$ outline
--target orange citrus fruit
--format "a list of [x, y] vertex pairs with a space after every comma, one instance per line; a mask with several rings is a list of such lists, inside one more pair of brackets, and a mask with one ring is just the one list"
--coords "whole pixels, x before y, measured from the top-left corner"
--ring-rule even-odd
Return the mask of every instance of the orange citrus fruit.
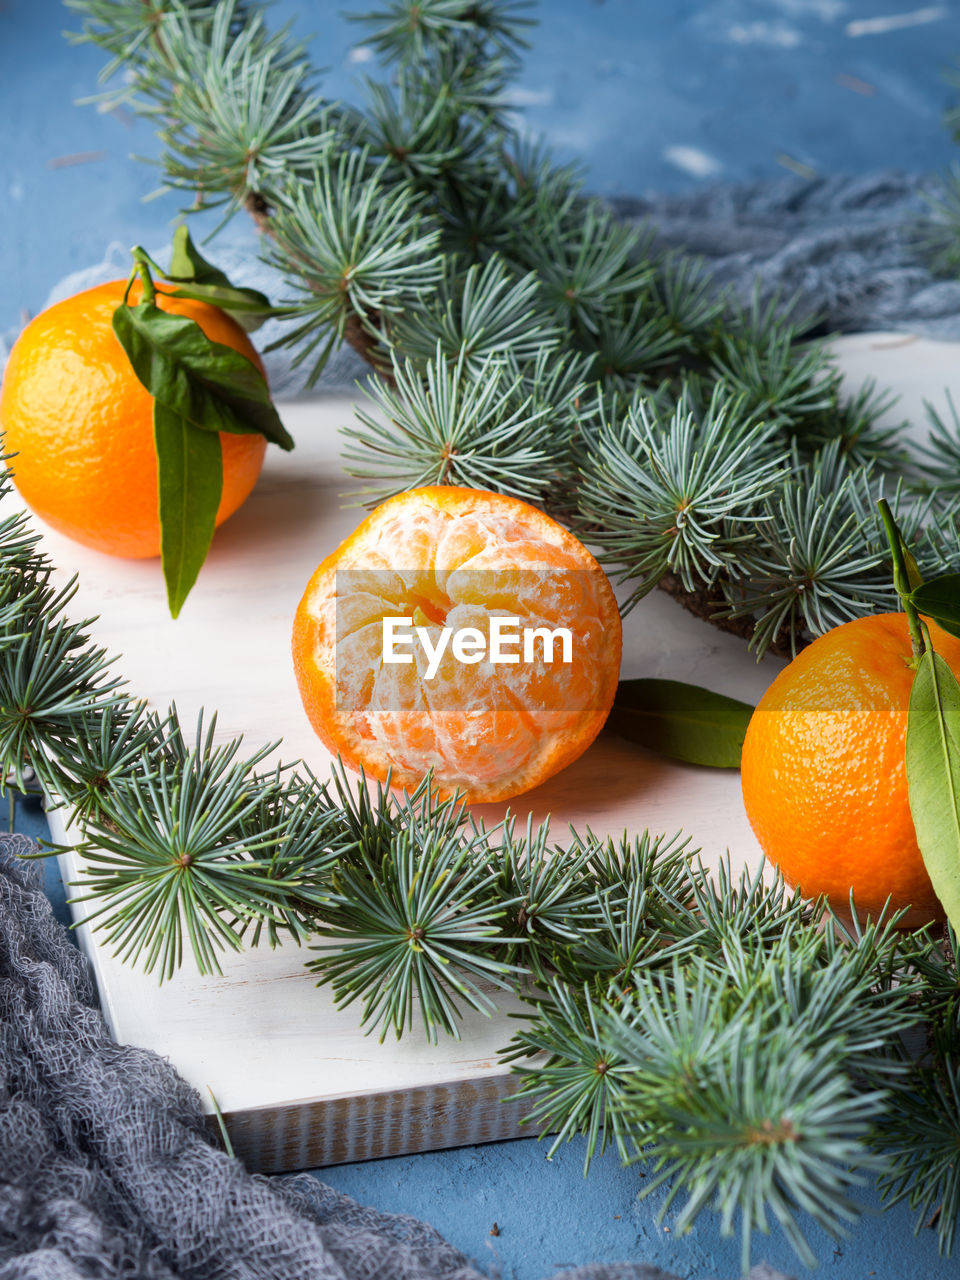
[[[160, 555], [157, 465], [153, 433], [153, 399], [137, 378], [111, 326], [112, 313], [121, 302], [127, 282], [118, 280], [89, 289], [49, 307], [28, 324], [13, 346], [0, 391], [0, 420], [5, 452], [17, 454], [12, 463], [15, 484], [29, 507], [50, 526], [83, 544], [116, 556], [142, 558]], [[261, 435], [220, 433], [223, 461], [223, 492], [216, 519], [218, 526], [242, 504], [257, 482], [267, 442]], [[165, 311], [193, 318], [209, 338], [239, 351], [263, 370], [259, 357], [240, 326], [223, 311], [203, 302], [171, 297], [158, 287], [156, 303]], [[131, 288], [130, 302], [140, 301], [140, 281]]]
[[[929, 881], [918, 846], [908, 801], [904, 754], [907, 711], [914, 674], [911, 642], [904, 613], [868, 616], [833, 629], [810, 644], [776, 678], [759, 703], [751, 719], [743, 747], [741, 771], [745, 809], [764, 853], [805, 896], [826, 895], [838, 910], [848, 906], [851, 889], [858, 912], [878, 913], [889, 896], [892, 908], [911, 908], [903, 923], [916, 925], [943, 918], [943, 911]], [[960, 641], [930, 623], [930, 633], [935, 649], [960, 676]]]
[[453, 486], [420, 488], [397, 496], [380, 505], [313, 574], [296, 613], [293, 634], [294, 667], [305, 709], [318, 736], [350, 766], [403, 787], [415, 786], [431, 769], [439, 793], [461, 791], [470, 803], [502, 800], [533, 788], [580, 756], [602, 728], [617, 689], [621, 649], [620, 615], [609, 581], [591, 554], [574, 536], [537, 509], [515, 498]]

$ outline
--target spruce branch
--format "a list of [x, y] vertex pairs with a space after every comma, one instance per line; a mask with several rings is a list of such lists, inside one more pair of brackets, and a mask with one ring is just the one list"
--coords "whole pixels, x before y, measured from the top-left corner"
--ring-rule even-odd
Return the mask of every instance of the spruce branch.
[[[960, 166], [954, 162], [945, 171], [934, 178], [931, 187], [922, 194], [929, 208], [929, 217], [919, 222], [914, 231], [915, 244], [934, 274], [947, 278], [955, 278], [960, 270]], [[960, 111], [954, 110], [949, 117], [960, 126]]]
[[745, 869], [737, 876], [733, 874], [728, 854], [719, 864], [714, 875], [709, 873], [698, 854], [695, 860], [690, 857], [684, 864], [685, 876], [682, 896], [674, 892], [672, 930], [680, 938], [696, 941], [698, 947], [722, 969], [730, 968], [731, 956], [727, 954], [727, 942], [760, 950], [778, 942], [786, 932], [798, 932], [822, 915], [822, 906], [812, 909], [797, 891], [789, 891], [779, 871], [768, 882], [765, 865], [761, 864], [752, 871]]
[[383, 9], [349, 16], [351, 20], [370, 25], [373, 29], [364, 41], [384, 59], [412, 63], [420, 62], [437, 50], [465, 44], [479, 55], [483, 55], [485, 42], [502, 54], [511, 55], [528, 46], [521, 33], [535, 24], [527, 15], [534, 5], [524, 0], [468, 0], [395, 0]]
[[93, 737], [89, 735], [90, 717], [79, 718], [64, 737], [59, 757], [48, 761], [47, 772], [55, 793], [68, 811], [68, 821], [81, 823], [100, 815], [105, 794], [123, 788], [129, 773], [140, 765], [143, 760], [161, 749], [165, 737], [171, 730], [170, 720], [163, 721], [144, 704], [125, 700], [103, 708], [94, 726], [97, 731]]
[[723, 586], [729, 603], [724, 615], [733, 618], [749, 617], [754, 624], [750, 645], [760, 654], [779, 641], [795, 651], [800, 643], [854, 618], [898, 607], [890, 576], [886, 540], [876, 514], [876, 502], [884, 488], [870, 465], [853, 465], [836, 440], [807, 462], [802, 462], [795, 445], [789, 477], [777, 493], [765, 494], [754, 538], [743, 550], [737, 566]]
[[510, 941], [503, 936], [502, 920], [510, 904], [491, 892], [498, 872], [492, 863], [488, 833], [480, 829], [463, 830], [463, 811], [455, 799], [439, 804], [432, 797], [429, 785], [417, 796], [401, 800], [392, 815], [388, 809], [389, 843], [384, 851], [379, 815], [360, 841], [346, 852], [335, 871], [322, 913], [324, 941], [312, 947], [321, 954], [307, 966], [330, 984], [338, 1007], [345, 1007], [359, 998], [363, 1003], [361, 1026], [381, 1029], [381, 1042], [392, 1028], [398, 1037], [411, 1026], [418, 1006], [425, 1035], [435, 1041], [440, 1030], [459, 1039], [460, 1003], [488, 1015], [496, 1009], [486, 987], [510, 988], [513, 968], [494, 954], [494, 943]]
[[830, 363], [822, 344], [817, 343], [798, 353], [796, 331], [790, 323], [770, 326], [765, 334], [758, 335], [751, 325], [738, 332], [736, 328], [720, 337], [712, 362], [716, 376], [729, 392], [742, 397], [743, 413], [780, 425], [795, 434], [802, 430], [803, 419], [827, 413], [837, 401], [839, 375]]
[[[6, 600], [28, 595], [23, 581], [28, 579], [32, 582], [45, 582], [51, 568], [50, 559], [39, 549], [43, 538], [31, 528], [29, 515], [22, 511], [14, 511], [0, 517], [0, 567], [4, 571], [0, 583]], [[14, 492], [13, 473], [9, 465], [13, 455], [0, 454], [0, 503]], [[7, 637], [5, 632], [0, 635], [0, 643]]]
[[621, 580], [636, 583], [627, 608], [654, 587], [667, 573], [674, 573], [688, 592], [713, 583], [722, 570], [733, 571], [762, 518], [760, 503], [774, 491], [786, 458], [775, 442], [776, 427], [747, 416], [742, 399], [729, 400], [718, 388], [704, 414], [698, 418], [685, 396], [667, 421], [658, 415], [656, 402], [637, 398], [622, 414], [602, 415], [597, 441], [585, 467], [578, 505], [588, 537], [599, 547], [601, 559]]
[[[163, 25], [163, 49], [170, 68], [170, 87], [165, 83], [158, 96], [159, 106], [168, 105], [168, 92], [175, 100], [175, 116], [159, 130], [167, 151], [165, 174], [167, 184], [178, 189], [200, 192], [203, 205], [227, 203], [229, 213], [253, 201], [270, 203], [295, 174], [308, 175], [333, 136], [323, 104], [311, 91], [310, 76], [301, 46], [289, 40], [286, 29], [268, 36], [262, 15], [250, 16], [239, 26], [236, 19], [242, 11], [239, 1], [218, 5], [208, 30], [180, 17]], [[198, 79], [195, 69], [202, 61], [205, 73]]]
[[238, 828], [249, 849], [255, 849], [270, 901], [270, 911], [250, 914], [240, 923], [241, 935], [249, 927], [248, 946], [257, 947], [264, 939], [272, 948], [289, 941], [302, 946], [315, 936], [344, 840], [341, 808], [331, 799], [328, 787], [302, 766], [297, 773], [279, 765], [269, 776], [254, 775], [253, 788], [258, 804], [238, 814]]
[[960, 1137], [960, 978], [958, 939], [951, 926], [945, 925], [935, 940], [926, 929], [903, 947], [905, 968], [922, 979], [922, 986], [914, 998], [926, 1022], [925, 1047], [917, 1054], [903, 1050], [902, 1059], [909, 1066], [896, 1097], [896, 1105], [888, 1108], [878, 1122], [873, 1144], [887, 1156], [889, 1161], [879, 1183], [887, 1204], [906, 1202], [915, 1213], [915, 1234], [925, 1227], [935, 1226], [940, 1254], [949, 1256], [954, 1248], [960, 1203], [960, 1169], [956, 1155]]
[[[595, 492], [602, 476], [620, 484], [618, 520], [675, 539], [677, 561], [608, 530], [609, 540], [625, 539], [619, 571], [643, 593], [655, 579], [694, 613], [765, 648], [789, 653], [850, 604], [845, 583], [835, 609], [792, 607], [805, 566], [818, 578], [818, 597], [829, 597], [833, 574], [823, 571], [824, 548], [849, 546], [852, 563], [868, 566], [859, 607], [871, 597], [871, 542], [844, 528], [843, 504], [817, 514], [818, 529], [805, 525], [793, 551], [771, 547], [768, 565], [739, 566], [737, 549], [754, 529], [739, 503], [728, 528], [715, 510], [697, 534], [684, 513], [683, 537], [668, 533], [664, 493], [628, 475], [622, 440], [601, 428], [638, 412], [630, 399], [646, 395], [648, 418], [665, 424], [680, 404], [703, 419], [720, 388], [732, 426], [751, 438], [741, 460], [744, 476], [761, 473], [777, 443], [805, 463], [835, 441], [852, 464], [897, 474], [910, 465], [929, 490], [950, 461], [910, 464], [896, 429], [877, 427], [890, 403], [868, 386], [849, 398], [822, 344], [808, 342], [814, 322], [780, 299], [736, 304], [696, 261], [679, 254], [659, 255], [649, 235], [617, 220], [601, 203], [583, 197], [581, 178], [517, 129], [509, 113], [509, 80], [525, 28], [524, 6], [507, 3], [397, 2], [368, 15], [371, 48], [399, 64], [393, 85], [373, 84], [367, 111], [322, 102], [304, 56], [285, 31], [270, 36], [257, 7], [229, 0], [213, 5], [151, 0], [148, 36], [136, 31], [140, 0], [85, 0], [86, 31], [132, 70], [128, 100], [159, 123], [169, 180], [231, 210], [243, 202], [270, 234], [265, 254], [299, 294], [287, 307], [295, 361], [311, 360], [313, 380], [337, 342], [350, 342], [386, 380], [405, 357], [417, 364], [423, 395], [431, 395], [428, 370], [437, 341], [449, 358], [468, 351], [460, 395], [465, 403], [481, 401], [486, 356], [498, 356], [530, 393], [535, 440], [525, 452], [517, 433], [516, 398], [505, 396], [503, 435], [494, 421], [468, 429], [476, 465], [460, 468], [461, 479], [549, 503], [556, 515], [603, 508]], [[408, 423], [409, 408], [400, 414], [401, 430], [355, 432], [350, 465], [389, 487], [459, 474], [446, 453], [450, 432]], [[957, 505], [939, 500], [925, 510], [926, 530], [917, 534], [932, 559], [952, 570], [960, 554], [950, 535]], [[785, 538], [791, 500], [786, 475], [771, 479], [765, 518]], [[555, 431], [540, 419], [552, 361], [566, 368]], [[761, 421], [779, 432], [778, 443], [758, 429]], [[412, 459], [393, 456], [414, 441]], [[550, 486], [541, 480], [548, 453]]]
[[554, 432], [550, 406], [528, 386], [515, 360], [486, 356], [475, 379], [468, 372], [469, 357], [463, 349], [452, 363], [447, 359], [439, 343], [423, 377], [415, 363], [392, 356], [392, 385], [377, 377], [368, 389], [380, 416], [361, 408], [356, 411], [363, 430], [350, 429], [344, 457], [348, 472], [357, 478], [379, 482], [367, 489], [378, 500], [418, 485], [456, 484], [499, 491], [537, 502], [549, 488], [556, 470]]
[[742, 1265], [748, 1268], [753, 1230], [769, 1231], [771, 1217], [778, 1221], [800, 1258], [809, 1266], [816, 1261], [797, 1218], [802, 1210], [834, 1236], [843, 1236], [860, 1213], [850, 1193], [864, 1182], [862, 1173], [882, 1163], [866, 1151], [866, 1141], [885, 1100], [881, 1091], [858, 1091], [839, 1065], [843, 1041], [810, 1036], [809, 1028], [769, 1024], [732, 996], [721, 975], [707, 965], [694, 963], [669, 975], [657, 974], [636, 984], [631, 1022], [619, 1018], [616, 1029], [632, 1062], [636, 1063], [622, 1123], [629, 1123], [643, 1144], [643, 1159], [653, 1166], [640, 1194], [647, 1196], [667, 1182], [670, 1186], [660, 1217], [685, 1190], [688, 1197], [679, 1214], [677, 1228], [683, 1233], [703, 1208], [712, 1207], [720, 1216], [721, 1233], [731, 1235], [740, 1219]]
[[482, 173], [490, 145], [489, 131], [496, 127], [493, 112], [480, 113], [483, 105], [496, 99], [503, 88], [498, 79], [488, 74], [479, 84], [472, 76], [469, 103], [452, 92], [450, 77], [463, 76], [465, 67], [438, 68], [433, 75], [421, 68], [400, 70], [396, 89], [368, 81], [369, 115], [361, 126], [360, 139], [373, 156], [383, 160], [394, 179], [403, 179], [415, 192], [429, 191], [446, 179], [468, 185], [475, 173]]
[[240, 951], [242, 931], [253, 917], [271, 917], [295, 884], [277, 878], [271, 859], [262, 855], [283, 828], [249, 831], [243, 820], [262, 805], [261, 789], [272, 782], [252, 779], [252, 769], [272, 749], [267, 746], [247, 759], [238, 761], [239, 740], [215, 746], [215, 719], [205, 728], [200, 720], [195, 741], [181, 762], [150, 753], [127, 775], [124, 786], [101, 793], [99, 807], [85, 822], [79, 902], [96, 901], [83, 922], [97, 922], [121, 957], [169, 979], [182, 962], [184, 942], [190, 947], [200, 973], [220, 973], [218, 952], [226, 947]]
[[652, 274], [652, 266], [638, 255], [642, 240], [639, 232], [617, 220], [596, 201], [586, 202], [581, 217], [571, 217], [563, 207], [552, 211], [538, 206], [539, 218], [517, 228], [514, 248], [509, 254], [520, 270], [534, 269], [540, 277], [545, 303], [559, 322], [590, 334], [597, 334], [601, 319], [621, 296], [634, 293], [648, 283]]
[[[121, 67], [141, 67], [151, 62], [157, 50], [164, 47], [164, 26], [179, 14], [188, 16], [198, 29], [208, 27], [219, 6], [206, 0], [181, 0], [175, 5], [168, 0], [136, 0], [130, 3], [119, 3], [115, 0], [64, 0], [66, 8], [83, 16], [82, 31], [67, 34], [73, 44], [94, 43], [113, 56], [100, 72], [100, 82], [109, 81]], [[133, 99], [137, 93], [132, 81], [108, 95], [112, 101]]]
[[[545, 1134], [554, 1135], [546, 1154], [549, 1160], [563, 1143], [581, 1134], [586, 1138], [585, 1175], [597, 1155], [602, 1155], [608, 1145], [614, 1145], [625, 1164], [639, 1154], [635, 1136], [623, 1121], [631, 1064], [610, 1037], [612, 1022], [603, 993], [588, 981], [579, 988], [562, 980], [550, 979], [544, 996], [532, 1001], [534, 1016], [529, 1026], [518, 1032], [500, 1057], [513, 1063], [522, 1080], [513, 1097], [516, 1103], [530, 1104], [523, 1122], [534, 1124]], [[542, 1061], [535, 1069], [516, 1063], [542, 1055]]]
[[439, 351], [451, 362], [463, 356], [468, 376], [478, 380], [487, 361], [494, 357], [524, 365], [546, 350], [558, 357], [560, 331], [539, 304], [539, 281], [533, 272], [518, 278], [512, 276], [499, 256], [491, 256], [484, 265], [476, 264], [464, 270], [458, 257], [449, 254], [442, 261], [442, 275], [435, 294], [421, 294], [417, 304], [409, 307], [388, 322], [386, 336], [392, 348], [425, 369]]
[[283, 338], [283, 344], [297, 346], [293, 364], [302, 363], [324, 344], [311, 372], [311, 382], [317, 378], [335, 344], [346, 338], [365, 355], [377, 358], [378, 326], [386, 315], [401, 311], [419, 289], [429, 288], [440, 276], [433, 253], [439, 232], [427, 225], [421, 230], [413, 196], [403, 188], [388, 189], [383, 180], [383, 167], [372, 165], [365, 151], [343, 152], [336, 161], [324, 153], [310, 182], [289, 187], [271, 218], [272, 241], [267, 253], [273, 264], [281, 268], [301, 294], [288, 311], [299, 323]]
[[497, 874], [496, 891], [501, 901], [507, 904], [505, 931], [517, 939], [506, 947], [504, 958], [511, 963], [522, 963], [538, 981], [547, 980], [554, 967], [557, 954], [582, 943], [598, 926], [602, 917], [602, 901], [591, 885], [587, 872], [592, 850], [583, 846], [566, 850], [550, 845], [549, 825], [542, 824], [535, 830], [529, 818], [525, 836], [517, 838], [512, 817], [507, 823], [504, 838], [496, 850]]
[[592, 359], [591, 373], [608, 390], [628, 395], [636, 390], [646, 390], [650, 382], [667, 375], [674, 367], [689, 345], [686, 336], [678, 333], [667, 321], [666, 315], [654, 306], [651, 295], [647, 293], [635, 298], [623, 297], [618, 299], [607, 314], [601, 317], [595, 333], [581, 335], [579, 345]]
[[702, 260], [672, 251], [658, 263], [653, 280], [653, 288], [666, 322], [688, 352], [695, 353], [712, 342], [726, 319], [730, 305], [726, 291], [718, 290]]
[[834, 385], [830, 403], [826, 409], [803, 417], [793, 424], [794, 438], [805, 453], [816, 453], [835, 441], [839, 450], [850, 463], [891, 472], [902, 470], [908, 459], [901, 437], [907, 425], [905, 421], [889, 427], [878, 427], [878, 421], [892, 409], [898, 400], [894, 394], [878, 390], [873, 380], [867, 380], [856, 393], [844, 399]]
[[46, 582], [46, 569], [19, 574], [20, 596], [8, 599], [8, 643], [0, 644], [0, 767], [3, 776], [12, 775], [22, 791], [26, 786], [26, 769], [31, 769], [45, 786], [53, 779], [47, 760], [58, 755], [62, 743], [72, 738], [79, 718], [111, 708], [123, 699], [121, 677], [109, 675], [109, 664], [105, 651], [90, 644], [84, 633], [90, 619], [75, 624], [66, 620], [65, 611], [76, 592], [76, 579], [58, 592]]
[[[82, 0], [87, 34], [133, 74], [117, 92], [161, 128], [168, 181], [230, 211], [244, 203], [271, 234], [265, 253], [291, 283], [293, 338], [313, 360], [346, 339], [380, 372], [376, 404], [349, 444], [353, 469], [388, 490], [433, 479], [507, 490], [581, 519], [610, 563], [642, 593], [658, 581], [711, 621], [788, 652], [834, 621], [885, 606], [873, 519], [882, 476], [912, 466], [913, 489], [886, 478], [922, 563], [956, 570], [960, 542], [951, 476], [954, 428], [908, 465], [897, 435], [876, 426], [888, 406], [869, 390], [847, 398], [831, 361], [780, 301], [737, 309], [688, 258], [658, 256], [647, 237], [583, 196], [581, 181], [513, 127], [508, 77], [526, 30], [523, 6], [487, 0], [386, 1], [372, 18], [371, 47], [400, 64], [392, 89], [374, 89], [372, 111], [325, 105], [300, 50], [282, 33], [272, 38], [254, 4], [165, 0]], [[886, 1169], [892, 1194], [955, 1218], [956, 986], [946, 943], [872, 924], [845, 930], [824, 909], [756, 876], [709, 875], [680, 839], [576, 837], [563, 859], [541, 831], [483, 833], [422, 791], [402, 805], [339, 778], [327, 788], [304, 772], [266, 773], [236, 753], [205, 783], [197, 746], [174, 721], [152, 722], [115, 687], [99, 653], [47, 611], [57, 592], [23, 522], [0, 522], [0, 722], [5, 762], [24, 773], [36, 752], [107, 863], [87, 868], [116, 946], [167, 973], [192, 948], [213, 968], [221, 947], [317, 939], [315, 970], [341, 1004], [361, 1003], [369, 1029], [404, 1031], [419, 1014], [429, 1037], [456, 1030], [461, 1008], [487, 1012], [499, 987], [530, 998], [531, 1019], [508, 1052], [523, 1074], [522, 1097], [541, 1123], [588, 1135], [588, 1156], [610, 1141], [688, 1195], [684, 1223], [710, 1203], [745, 1236], [779, 1218], [802, 1254], [799, 1209], [839, 1233], [855, 1213], [850, 1165]], [[16, 730], [16, 663], [27, 645], [48, 678], [48, 717]], [[927, 1057], [915, 1065], [899, 1050], [898, 1035], [922, 1017], [930, 1033]], [[184, 877], [169, 863], [187, 829], [203, 853]]]
[[695, 921], [690, 929], [678, 913], [678, 905], [689, 899], [691, 879], [699, 874], [697, 856], [680, 832], [670, 838], [645, 832], [638, 836], [602, 841], [588, 831], [585, 836], [575, 835], [569, 852], [585, 852], [589, 877], [597, 887], [598, 914], [589, 931], [583, 933], [574, 946], [554, 950], [552, 958], [554, 970], [569, 982], [582, 981], [584, 974], [605, 984], [629, 985], [635, 970], [668, 962], [701, 928]]
[[875, 1125], [908, 1072], [898, 1038], [916, 1019], [917, 979], [904, 976], [901, 937], [890, 921], [850, 932], [823, 911], [785, 894], [781, 881], [767, 888], [759, 875], [714, 883], [689, 862], [684, 890], [663, 898], [652, 949], [641, 967], [603, 982], [553, 979], [533, 1001], [533, 1021], [516, 1034], [505, 1056], [519, 1065], [521, 1097], [533, 1104], [530, 1116], [558, 1134], [551, 1149], [578, 1133], [585, 1135], [587, 1164], [612, 1141], [627, 1162], [642, 1160], [650, 1167], [642, 1195], [669, 1181], [668, 1207], [684, 1189], [690, 1196], [680, 1215], [681, 1228], [711, 1204], [720, 1213], [722, 1230], [730, 1233], [739, 1215], [746, 1261], [752, 1229], [768, 1230], [770, 1214], [779, 1221], [802, 1258], [813, 1260], [797, 1220], [801, 1209], [836, 1235], [859, 1215], [850, 1193], [861, 1180], [851, 1169], [883, 1168], [883, 1158], [867, 1150]]
[[950, 419], [940, 413], [932, 403], [924, 402], [930, 428], [929, 440], [916, 446], [918, 454], [917, 467], [922, 486], [932, 494], [939, 505], [956, 508], [960, 502], [960, 416], [950, 390], [945, 388], [945, 397]]
[[960, 1203], [960, 1168], [956, 1152], [960, 1144], [960, 1057], [957, 1052], [959, 1036], [954, 1035], [952, 1049], [939, 1051], [931, 1064], [916, 1069], [912, 1087], [898, 1092], [896, 1106], [888, 1109], [879, 1121], [879, 1143], [893, 1162], [881, 1177], [881, 1189], [889, 1206], [906, 1201], [915, 1214], [914, 1234], [918, 1234], [924, 1226], [936, 1226], [939, 1253], [950, 1257], [955, 1243]]

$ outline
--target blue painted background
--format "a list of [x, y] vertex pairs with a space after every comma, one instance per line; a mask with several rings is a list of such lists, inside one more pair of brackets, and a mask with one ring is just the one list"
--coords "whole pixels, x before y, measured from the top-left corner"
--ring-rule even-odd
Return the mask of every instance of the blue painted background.
[[[960, 4], [900, 0], [545, 0], [515, 96], [530, 128], [548, 135], [560, 158], [581, 160], [594, 190], [607, 194], [690, 189], [705, 181], [773, 178], [791, 171], [829, 174], [887, 167], [929, 170], [960, 157], [939, 121], [959, 95], [941, 77], [960, 48]], [[0, 331], [12, 329], [41, 308], [49, 289], [67, 272], [100, 260], [110, 245], [162, 244], [178, 209], [173, 195], [142, 203], [157, 184], [156, 171], [129, 160], [130, 153], [156, 154], [151, 131], [124, 113], [104, 114], [74, 101], [93, 92], [102, 56], [90, 46], [70, 47], [59, 33], [77, 21], [54, 0], [7, 0], [0, 4], [0, 101], [4, 128], [0, 159]], [[658, 1263], [687, 1280], [733, 1277], [739, 1270], [738, 1242], [722, 1239], [707, 1215], [685, 1239], [653, 1220], [660, 1201], [636, 1202], [643, 1175], [603, 1157], [584, 1181], [581, 1146], [573, 1143], [547, 1164], [542, 1146], [530, 1140], [330, 1169], [320, 1175], [343, 1191], [386, 1210], [411, 1213], [430, 1221], [480, 1265], [509, 1280], [537, 1280], [563, 1266], [607, 1259]], [[946, 1280], [960, 1272], [960, 1263], [938, 1260], [933, 1231], [912, 1239], [913, 1215], [901, 1209], [865, 1219], [850, 1244], [838, 1245], [818, 1231], [810, 1232], [822, 1271], [834, 1280]], [[277, 20], [294, 17], [298, 33], [317, 32], [311, 47], [329, 97], [361, 98], [365, 65], [355, 51], [359, 30], [339, 14], [348, 0], [299, 4], [281, 0], [272, 7]], [[757, 1241], [755, 1256], [789, 1273], [799, 1270], [788, 1245], [777, 1235]], [[23, 806], [17, 827], [35, 835], [44, 829], [41, 813]], [[64, 896], [49, 865], [48, 887], [61, 915]], [[872, 1212], [879, 1205], [871, 1189], [862, 1198]]]
[[[959, 97], [941, 76], [960, 49], [960, 4], [905, 0], [544, 0], [515, 96], [530, 128], [549, 137], [561, 158], [582, 161], [597, 192], [638, 194], [649, 189], [687, 189], [705, 181], [776, 177], [792, 170], [831, 173], [889, 166], [911, 169], [941, 168], [959, 154], [940, 124], [944, 109]], [[5, 215], [0, 241], [0, 332], [40, 309], [51, 286], [69, 271], [101, 259], [110, 243], [162, 245], [179, 206], [175, 194], [141, 203], [158, 185], [158, 171], [130, 161], [130, 153], [156, 154], [151, 130], [125, 113], [102, 114], [75, 101], [94, 92], [103, 57], [92, 45], [71, 47], [60, 34], [79, 22], [56, 0], [5, 0], [0, 6], [0, 92], [3, 109], [0, 190]], [[372, 66], [357, 59], [361, 28], [342, 17], [341, 9], [377, 8], [371, 0], [280, 0], [272, 7], [277, 21], [293, 18], [297, 34], [309, 35], [315, 65], [329, 68], [322, 81], [326, 96], [359, 100]], [[869, 25], [878, 19], [903, 23], [883, 32]]]

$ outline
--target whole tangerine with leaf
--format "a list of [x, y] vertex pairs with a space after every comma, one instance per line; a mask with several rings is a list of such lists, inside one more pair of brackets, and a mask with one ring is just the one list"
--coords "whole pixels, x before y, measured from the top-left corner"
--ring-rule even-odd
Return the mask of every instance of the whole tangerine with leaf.
[[[805, 896], [825, 895], [836, 910], [847, 909], [852, 892], [857, 913], [878, 914], [889, 898], [891, 909], [907, 911], [901, 923], [917, 926], [944, 918], [944, 911], [930, 881], [917, 838], [908, 795], [905, 750], [908, 713], [917, 665], [906, 614], [889, 613], [864, 617], [836, 627], [812, 642], [779, 674], [759, 702], [747, 728], [741, 760], [742, 791], [747, 814], [764, 853]], [[930, 621], [927, 628], [936, 654], [960, 677], [960, 639]]]
[[573, 535], [541, 511], [515, 497], [455, 486], [432, 486], [401, 493], [382, 504], [315, 570], [296, 611], [292, 641], [294, 668], [305, 710], [316, 733], [349, 766], [399, 787], [415, 787], [430, 773], [440, 795], [459, 792], [467, 803], [501, 801], [531, 789], [576, 760], [592, 742], [605, 722], [617, 689], [621, 652], [621, 617], [610, 583], [592, 554]]
[[132, 277], [95, 286], [54, 304], [29, 322], [13, 346], [0, 391], [0, 426], [18, 490], [31, 509], [54, 529], [87, 546], [120, 558], [162, 557], [171, 610], [176, 615], [199, 572], [214, 530], [243, 504], [258, 480], [268, 439], [292, 448], [271, 403], [260, 358], [241, 325], [224, 307], [231, 306], [242, 316], [270, 306], [260, 294], [233, 288], [222, 274], [200, 258], [183, 227], [176, 238], [167, 284], [153, 282], [160, 269], [140, 250], [135, 250]]

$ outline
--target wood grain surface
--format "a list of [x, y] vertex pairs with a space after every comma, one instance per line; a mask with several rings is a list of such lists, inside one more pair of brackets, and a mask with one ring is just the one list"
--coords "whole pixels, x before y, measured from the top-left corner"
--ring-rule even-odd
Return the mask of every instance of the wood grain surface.
[[[384, 1044], [359, 1032], [355, 1010], [335, 1011], [330, 995], [302, 968], [306, 955], [292, 945], [225, 956], [223, 977], [201, 977], [188, 965], [167, 985], [120, 964], [88, 929], [80, 928], [81, 941], [93, 964], [107, 1018], [116, 1039], [153, 1049], [171, 1060], [212, 1109], [216, 1097], [237, 1150], [253, 1168], [275, 1171], [500, 1139], [521, 1133], [522, 1105], [501, 1101], [515, 1081], [495, 1056], [511, 1035], [520, 1002], [498, 996], [499, 1016], [468, 1015], [460, 1038], [431, 1047], [417, 1031]], [[99, 615], [91, 632], [118, 660], [131, 689], [161, 711], [174, 701], [187, 726], [202, 709], [218, 712], [217, 738], [242, 734], [251, 749], [282, 737], [277, 757], [289, 763], [301, 758], [323, 776], [331, 760], [310, 729], [297, 694], [289, 652], [291, 618], [311, 572], [362, 517], [341, 495], [356, 486], [338, 467], [339, 434], [354, 422], [349, 400], [327, 397], [280, 406], [298, 447], [289, 455], [270, 449], [262, 478], [249, 502], [217, 533], [207, 564], [178, 621], [168, 618], [159, 562], [108, 559], [45, 529], [45, 547], [63, 579], [80, 574], [71, 616]], [[761, 855], [742, 808], [738, 773], [672, 765], [606, 732], [578, 762], [511, 806], [520, 821], [549, 817], [560, 840], [571, 826], [616, 835], [624, 831], [685, 832], [712, 867], [729, 853], [734, 868], [759, 866]], [[623, 676], [675, 677], [754, 702], [783, 664], [773, 658], [756, 663], [742, 642], [698, 621], [661, 592], [654, 592], [625, 619]], [[898, 411], [923, 432], [922, 398], [942, 402], [944, 385], [960, 392], [956, 346], [897, 335], [870, 334], [841, 339], [835, 346], [853, 387], [868, 376], [904, 394]], [[54, 839], [70, 840], [57, 812], [51, 813]], [[497, 821], [507, 806], [478, 806], [478, 814]], [[76, 877], [75, 854], [64, 855], [64, 878]]]

